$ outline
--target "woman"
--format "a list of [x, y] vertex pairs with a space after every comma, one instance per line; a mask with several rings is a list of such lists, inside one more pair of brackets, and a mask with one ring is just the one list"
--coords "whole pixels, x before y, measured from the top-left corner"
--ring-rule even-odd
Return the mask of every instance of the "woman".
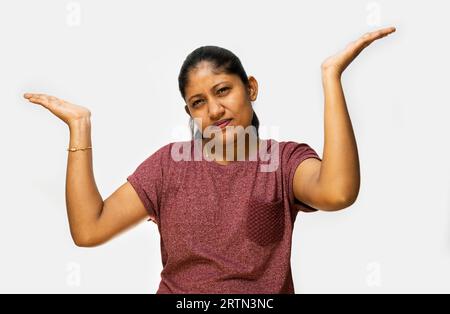
[[[92, 166], [90, 113], [88, 109], [48, 95], [27, 93], [23, 96], [31, 102], [42, 105], [66, 123], [70, 130], [70, 139], [66, 183], [66, 202], [71, 234], [77, 246], [92, 247], [103, 243], [147, 217], [157, 223], [161, 239], [161, 251], [163, 267], [158, 293], [294, 293], [290, 263], [291, 238], [294, 222], [298, 211], [334, 211], [348, 207], [356, 200], [360, 184], [359, 163], [356, 143], [340, 80], [342, 73], [357, 55], [372, 42], [394, 32], [396, 28], [390, 27], [366, 34], [350, 44], [341, 52], [325, 60], [321, 66], [325, 105], [325, 140], [322, 160], [306, 143], [268, 141], [258, 137], [259, 122], [251, 103], [257, 98], [258, 86], [256, 78], [247, 76], [238, 58], [228, 50], [213, 46], [200, 47], [191, 53], [184, 62], [179, 75], [179, 89], [186, 104], [185, 110], [191, 119], [192, 141], [168, 143], [148, 157], [111, 196], [103, 200], [96, 186]], [[260, 170], [267, 158], [261, 158], [269, 151], [275, 166], [265, 171]], [[194, 158], [199, 150], [202, 158]], [[208, 148], [210, 137], [215, 140]], [[199, 127], [194, 136], [194, 124]], [[238, 129], [232, 135], [229, 131], [234, 128]]]

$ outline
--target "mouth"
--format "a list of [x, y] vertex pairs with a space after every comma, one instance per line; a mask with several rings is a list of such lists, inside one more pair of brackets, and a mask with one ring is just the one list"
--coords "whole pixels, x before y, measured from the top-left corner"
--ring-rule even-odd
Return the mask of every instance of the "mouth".
[[222, 119], [224, 120], [220, 120], [214, 123], [214, 124], [212, 125], [217, 126], [221, 128], [224, 128], [229, 124], [232, 119]]

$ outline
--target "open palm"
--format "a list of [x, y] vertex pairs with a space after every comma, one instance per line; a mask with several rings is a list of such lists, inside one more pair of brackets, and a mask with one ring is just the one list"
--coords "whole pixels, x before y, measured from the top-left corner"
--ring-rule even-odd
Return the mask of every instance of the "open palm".
[[63, 121], [69, 126], [79, 120], [83, 119], [90, 118], [91, 114], [90, 110], [84, 107], [77, 105], [71, 103], [53, 96], [43, 94], [29, 93], [24, 94], [24, 98], [28, 99], [30, 102], [41, 105], [47, 109], [52, 113]]
[[375, 31], [366, 33], [358, 39], [354, 41], [347, 45], [345, 49], [338, 53], [326, 59], [322, 64], [322, 69], [328, 71], [332, 71], [338, 75], [341, 75], [342, 73], [353, 60], [359, 55], [362, 50], [368, 46], [373, 42], [378, 39], [382, 38], [396, 31], [395, 27], [388, 27]]

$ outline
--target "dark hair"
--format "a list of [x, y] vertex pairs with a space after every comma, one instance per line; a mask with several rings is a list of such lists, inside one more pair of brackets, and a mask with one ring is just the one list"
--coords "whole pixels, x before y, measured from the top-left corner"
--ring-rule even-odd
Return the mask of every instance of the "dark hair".
[[[234, 74], [239, 76], [245, 86], [248, 87], [249, 83], [247, 75], [238, 57], [233, 53], [227, 49], [216, 46], [202, 46], [191, 52], [186, 58], [182, 65], [178, 78], [179, 89], [183, 99], [185, 99], [185, 88], [188, 82], [188, 77], [190, 70], [196, 67], [201, 61], [207, 61], [211, 63], [216, 71], [220, 73]], [[257, 136], [259, 136], [258, 132], [259, 128], [259, 120], [254, 110], [251, 125], [253, 125], [256, 129]], [[190, 121], [191, 134], [193, 138], [198, 136], [198, 130], [195, 136], [193, 130], [194, 126], [193, 121], [191, 116]]]

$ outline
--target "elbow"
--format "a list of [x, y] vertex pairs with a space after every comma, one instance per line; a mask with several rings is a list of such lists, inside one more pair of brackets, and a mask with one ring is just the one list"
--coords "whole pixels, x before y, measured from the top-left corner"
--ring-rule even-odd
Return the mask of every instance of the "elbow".
[[327, 206], [326, 207], [325, 211], [337, 211], [345, 209], [349, 207], [355, 203], [357, 199], [358, 194], [357, 192], [355, 193], [344, 193], [334, 197], [329, 201]]
[[74, 243], [77, 247], [88, 248], [95, 247], [101, 244], [102, 243], [93, 237], [93, 236], [85, 234], [81, 235], [74, 235], [73, 233], [72, 238]]
[[336, 203], [337, 210], [341, 210], [349, 207], [355, 203], [357, 198], [357, 196], [350, 196], [344, 195], [346, 196], [341, 197]]
[[357, 199], [359, 193], [360, 185], [359, 179], [350, 181], [346, 179], [344, 180], [336, 180], [331, 183], [329, 182], [325, 185], [321, 185], [322, 206], [317, 207], [324, 211], [337, 211], [345, 209], [349, 207], [355, 203]]
[[77, 239], [73, 239], [74, 244], [78, 247], [85, 248], [89, 248], [97, 246], [98, 245], [89, 240], [80, 239], [76, 238]]

